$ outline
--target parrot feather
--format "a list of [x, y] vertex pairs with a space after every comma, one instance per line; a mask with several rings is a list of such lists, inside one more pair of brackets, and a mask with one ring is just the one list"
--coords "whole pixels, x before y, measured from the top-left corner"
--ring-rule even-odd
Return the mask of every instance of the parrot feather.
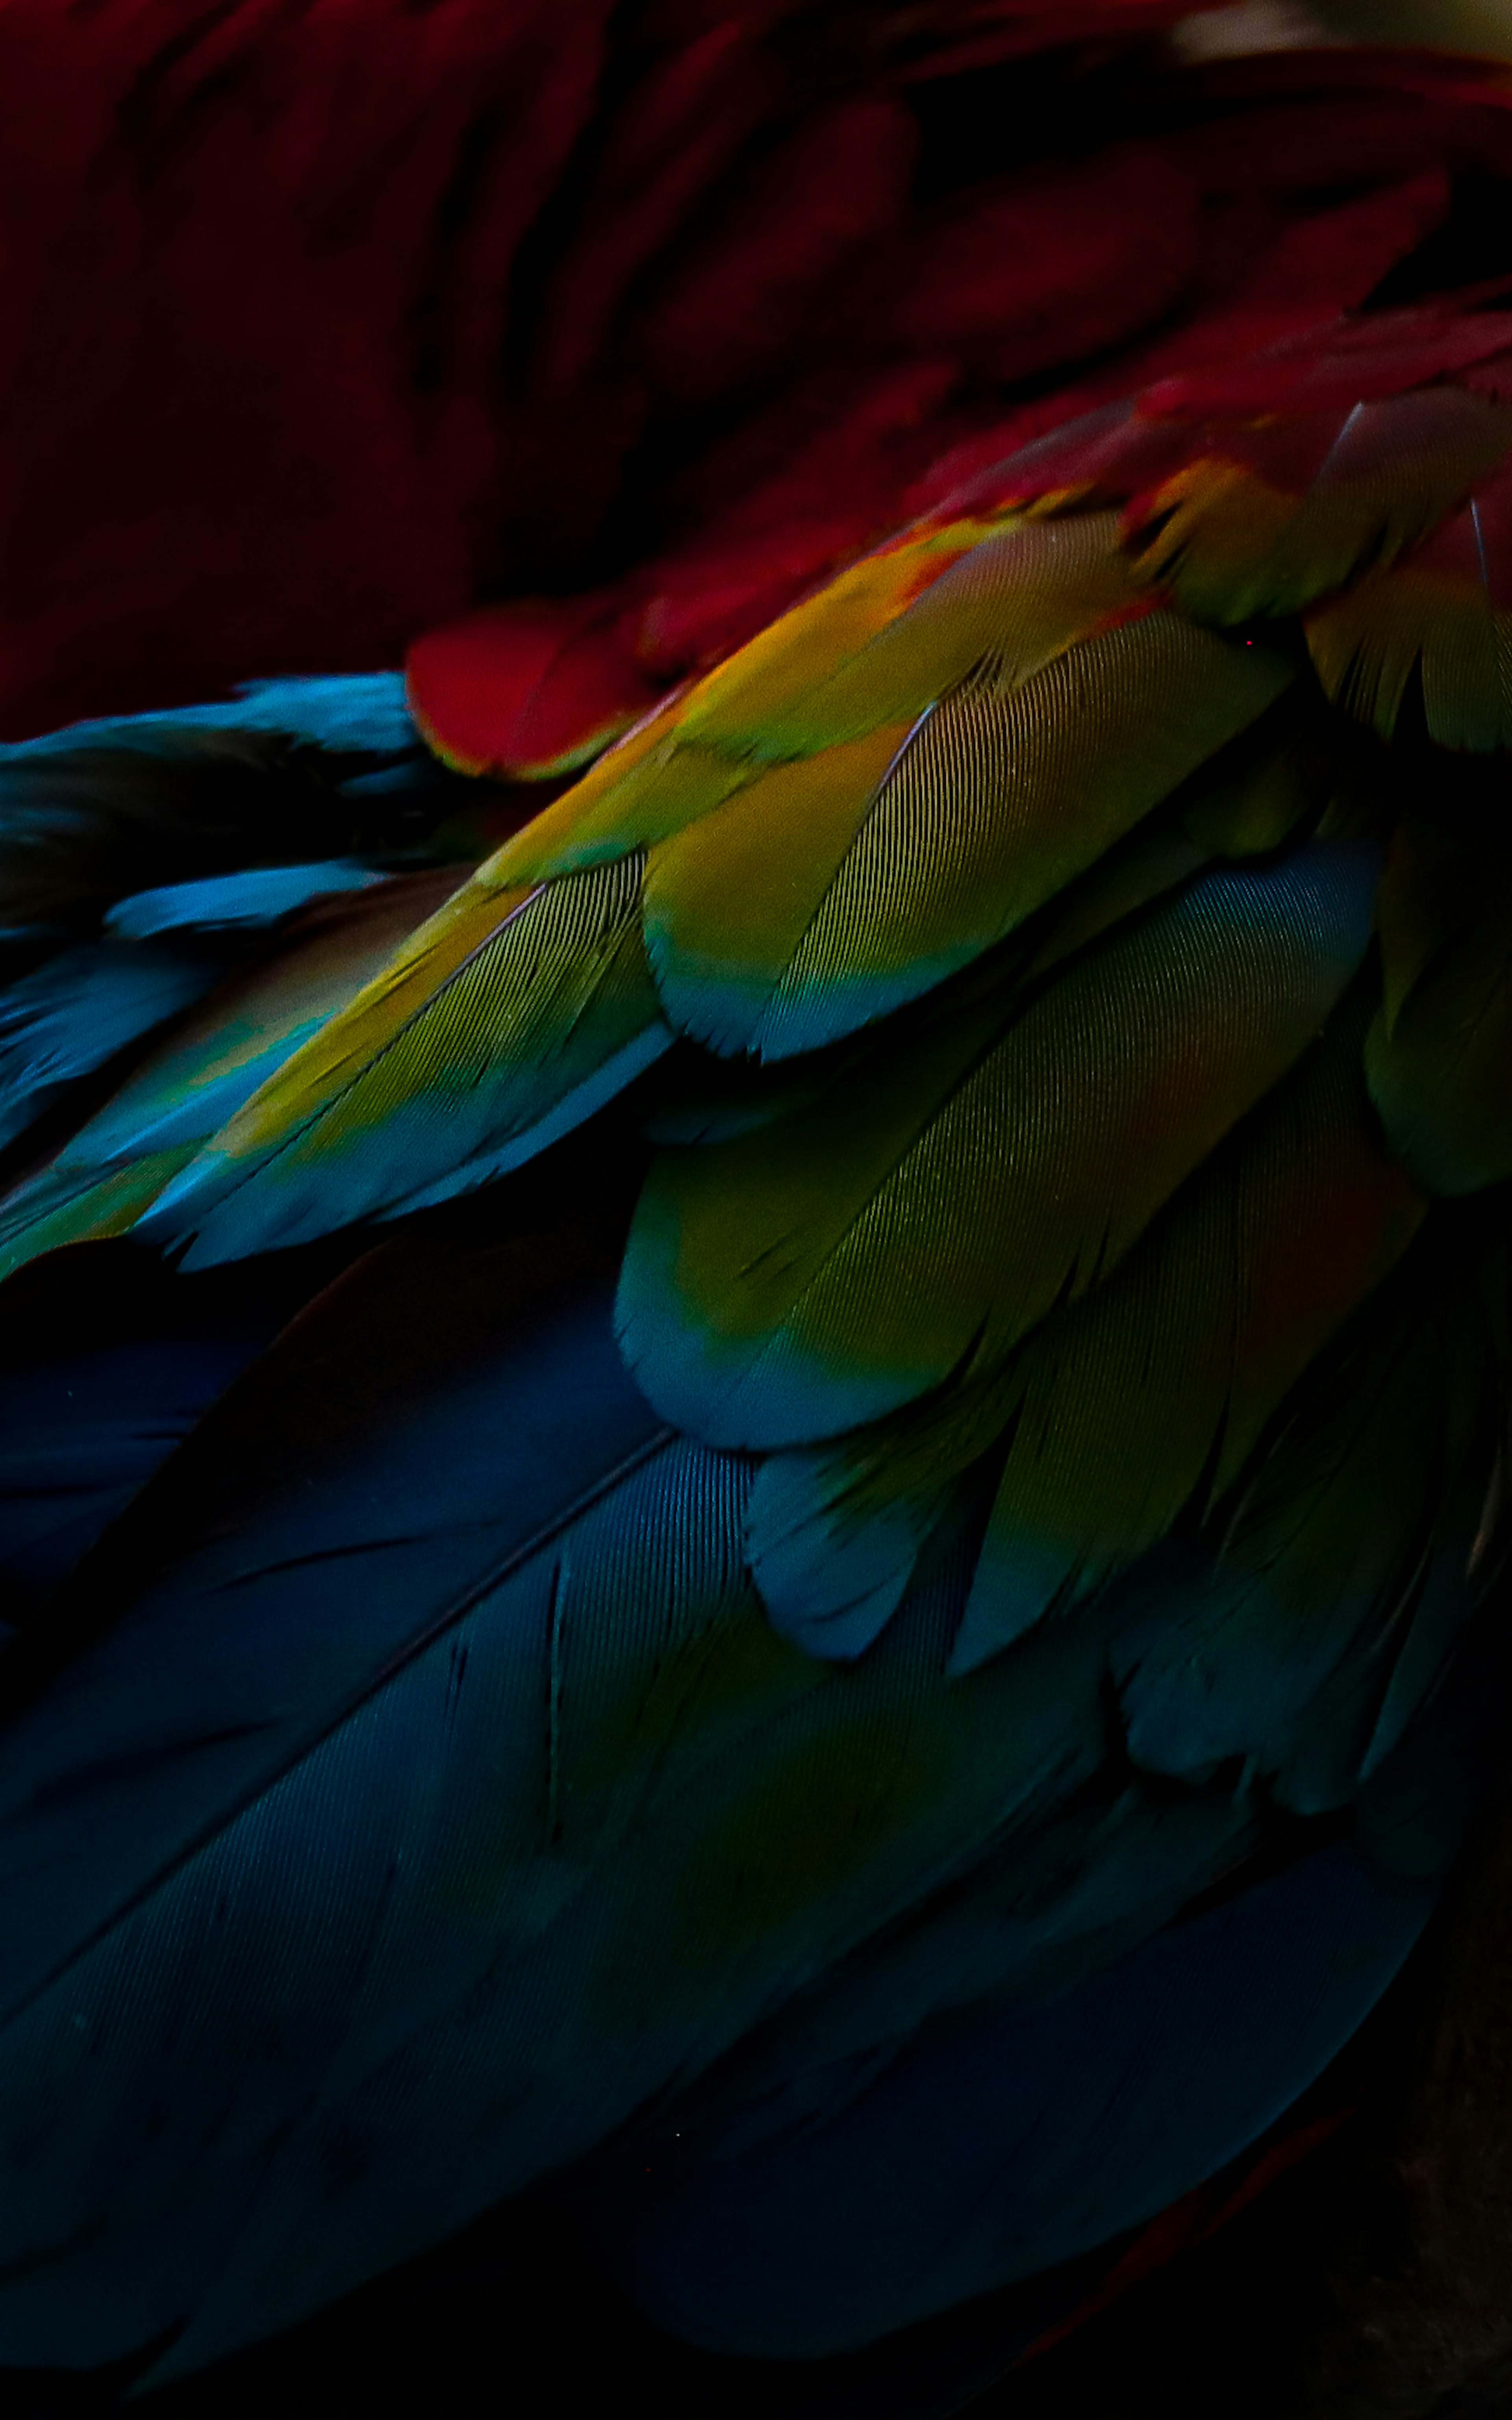
[[452, 892], [455, 877], [443, 870], [363, 884], [358, 893], [308, 909], [285, 929], [276, 956], [225, 977], [141, 1061], [107, 1101], [40, 1167], [0, 1198], [0, 1275], [58, 1246], [130, 1230], [221, 1125], [288, 1055], [328, 1020], [389, 957], [397, 943]]
[[1287, 1084], [1270, 1096], [1196, 1178], [1104, 1287], [1042, 1326], [1023, 1349], [1003, 1389], [1011, 1435], [974, 1583], [950, 1666], [964, 1673], [1051, 1610], [1067, 1606], [1161, 1541], [1207, 1481], [1215, 1496], [1234, 1479], [1270, 1419], [1329, 1339], [1408, 1249], [1427, 1205], [1381, 1145], [1360, 1077], [1361, 1016], [1352, 1007]]
[[1199, 424], [1211, 418], [1351, 411], [1356, 404], [1381, 402], [1408, 391], [1474, 368], [1512, 345], [1512, 315], [1489, 310], [1458, 314], [1431, 304], [1395, 311], [1373, 310], [1354, 316], [1332, 318], [1250, 355], [1239, 355], [1156, 380], [1142, 391], [1139, 407], [1143, 413]]
[[418, 727], [444, 764], [466, 774], [491, 772], [516, 779], [549, 780], [588, 764], [655, 705], [656, 694], [615, 630], [559, 599], [491, 607], [425, 634], [410, 647], [406, 667], [406, 694]]
[[297, 750], [278, 732], [189, 726], [146, 718], [137, 723], [111, 725], [110, 743], [54, 749], [30, 744], [0, 755], [0, 922], [65, 925], [85, 935], [116, 900], [161, 886], [243, 872], [248, 863], [296, 863], [349, 854], [354, 811], [319, 768], [321, 759]]
[[[486, 1244], [400, 1237], [354, 1264], [219, 1402], [6, 1666], [8, 1761], [0, 1802], [0, 1885], [9, 1945], [1, 2153], [18, 2184], [48, 2135], [52, 2253], [0, 2278], [5, 2340], [51, 2360], [68, 2312], [85, 2350], [162, 2332], [193, 2298], [198, 2358], [337, 2290], [334, 2279], [443, 2234], [501, 2190], [596, 2141], [672, 2073], [706, 2065], [766, 2008], [973, 1862], [1016, 1807], [1052, 1806], [1095, 1773], [1103, 1749], [1097, 1638], [1049, 1637], [971, 1694], [947, 1684], [940, 1665], [964, 1580], [960, 1553], [946, 1551], [859, 1687], [775, 1639], [740, 1569], [742, 1466], [666, 1435], [616, 1361], [597, 1247], [559, 1233]], [[359, 2230], [330, 2226], [328, 2142], [354, 2130], [367, 2145]], [[650, 1935], [634, 1873], [672, 1854], [682, 1878]], [[451, 2087], [459, 2056], [504, 2081], [487, 2123]], [[79, 2012], [83, 2056], [107, 2006], [119, 2010], [103, 2067], [55, 2065]], [[270, 2046], [254, 2085], [225, 2028]], [[225, 1964], [218, 1909], [232, 1906], [246, 1954]], [[589, 2055], [607, 2018], [635, 2056]], [[175, 2078], [167, 2133], [148, 2121], [168, 2066]], [[291, 2134], [282, 2116], [291, 2084], [306, 2112]], [[551, 2013], [544, 2036], [517, 2024], [523, 2007]], [[161, 1950], [172, 1941], [175, 1986], [162, 1989]], [[198, 2009], [188, 2036], [167, 2014], [177, 2005]], [[157, 1691], [120, 1685], [150, 1665]]]
[[1122, 398], [1084, 412], [988, 461], [946, 491], [934, 508], [943, 516], [1011, 508], [1050, 510], [1065, 504], [1122, 504], [1158, 486], [1191, 458], [1194, 431], [1180, 421], [1151, 416], [1142, 409], [1142, 402]]
[[418, 930], [381, 972], [274, 1073], [162, 1194], [150, 1217], [152, 1233], [192, 1235], [189, 1266], [301, 1240], [367, 1216], [420, 1206], [517, 1164], [590, 1115], [664, 1051], [671, 1040], [646, 970], [639, 920], [640, 860], [632, 856], [501, 898], [476, 880]]
[[[1336, 1843], [1176, 1924], [1109, 1964], [1098, 1978], [1026, 2008], [985, 1991], [975, 2008], [918, 2028], [904, 2047], [837, 2060], [825, 2102], [806, 2125], [779, 2110], [751, 2147], [728, 2152], [643, 2131], [610, 2174], [611, 2193], [588, 2204], [587, 2235], [623, 2289], [663, 2328], [713, 2350], [812, 2361], [988, 2292], [1038, 2271], [1043, 2246], [1064, 2260], [1168, 2206], [1180, 2175], [1211, 2175], [1287, 2108], [1364, 2021], [1423, 1931], [1435, 1902], [1431, 1885], [1381, 1871], [1349, 1844]], [[1045, 2323], [1027, 2317], [1025, 2340]]]
[[1308, 647], [1327, 694], [1388, 740], [1393, 737], [1413, 675], [1420, 681], [1423, 712], [1429, 737], [1443, 747], [1486, 752], [1512, 746], [1512, 477], [1495, 477], [1418, 547], [1392, 566], [1325, 602], [1306, 618]]
[[[1312, 701], [1292, 688], [1229, 747], [1220, 751], [1193, 779], [1023, 923], [1011, 946], [993, 953], [993, 965], [1026, 987], [1135, 912], [1187, 880], [1213, 857], [1267, 854], [1327, 804], [1337, 758]], [[680, 1062], [684, 1080], [668, 1084], [642, 1129], [652, 1140], [677, 1144], [713, 1140], [750, 1130], [817, 1101], [830, 1084], [865, 1065], [877, 1045], [876, 1033], [865, 1027], [838, 1043], [790, 1059], [765, 1063], [740, 1061], [712, 1068], [704, 1057]]]
[[[1308, 1813], [1346, 1803], [1359, 1784], [1419, 1602], [1455, 1576], [1451, 1619], [1462, 1629], [1476, 1601], [1464, 1580], [1497, 1453], [1493, 1362], [1479, 1262], [1498, 1239], [1429, 1225], [1400, 1268], [1303, 1383], [1292, 1408], [1228, 1512], [1215, 1565], [1158, 1572], [1113, 1645], [1132, 1757], [1148, 1770], [1201, 1775], [1231, 1757], [1279, 1776], [1285, 1801]], [[1387, 1729], [1396, 1734], [1413, 1701], [1399, 1686]], [[1413, 1657], [1418, 1699], [1433, 1677], [1425, 1658]]]
[[1277, 867], [1215, 872], [1078, 960], [1020, 1016], [991, 989], [896, 1044], [877, 1066], [789, 1120], [722, 1143], [657, 1155], [640, 1201], [621, 1276], [621, 1342], [640, 1384], [671, 1419], [716, 1443], [766, 1447], [807, 1442], [879, 1417], [953, 1375], [989, 1372], [1058, 1300], [1085, 1292], [1114, 1265], [1178, 1185], [1301, 1054], [1353, 976], [1368, 942], [1377, 856], [1365, 845], [1341, 842], [1306, 848]]
[[[502, 849], [496, 863], [499, 882], [532, 881], [671, 839], [774, 766], [784, 766], [892, 728], [902, 734], [986, 657], [1000, 661], [1005, 683], [1028, 677], [1078, 638], [1138, 606], [1138, 588], [1117, 548], [1115, 524], [1107, 517], [1047, 529], [971, 520], [929, 523], [851, 566], [661, 708]], [[854, 794], [857, 820], [869, 796], [864, 785]]]
[[273, 924], [319, 898], [370, 887], [385, 877], [354, 860], [332, 860], [315, 863], [260, 868], [145, 891], [116, 902], [103, 918], [105, 931], [124, 939], [142, 939], [166, 931], [255, 930]]
[[918, 1550], [961, 1475], [992, 1450], [996, 1493], [950, 1668], [966, 1672], [1055, 1606], [1069, 1606], [1164, 1537], [1206, 1481], [1222, 1490], [1313, 1355], [1407, 1248], [1427, 1208], [1375, 1133], [1359, 1069], [1365, 1006], [1347, 1001], [1323, 1041], [1207, 1161], [1108, 1279], [1075, 1304], [1051, 1313], [995, 1377], [948, 1388], [887, 1421], [807, 1452], [771, 1455], [757, 1471], [748, 1514], [748, 1553], [776, 1626], [814, 1652], [860, 1652], [901, 1599]]
[[[824, 756], [767, 777], [649, 855], [645, 902], [648, 954], [671, 1021], [706, 1047], [776, 1057], [814, 1048], [919, 995], [1006, 936], [1269, 706], [1292, 677], [1286, 658], [1227, 645], [1167, 614], [1155, 612], [1070, 646], [1026, 677], [1017, 657], [954, 690], [913, 729], [884, 725], [874, 761], [860, 741], [829, 753], [860, 760], [860, 781]], [[830, 780], [846, 800], [830, 841]], [[802, 846], [805, 880], [792, 877]]]
[[1445, 385], [1339, 411], [1309, 412], [1274, 424], [1224, 430], [1132, 512], [1131, 520], [1145, 541], [1139, 562], [1148, 578], [1170, 585], [1183, 608], [1200, 621], [1230, 626], [1257, 616], [1295, 613], [1374, 566], [1387, 565], [1426, 536], [1501, 464], [1512, 444], [1512, 413], [1459, 388]]
[[1437, 1194], [1460, 1195], [1512, 1177], [1512, 859], [1501, 829], [1505, 799], [1469, 792], [1464, 769], [1458, 817], [1403, 810], [1384, 870], [1379, 908], [1383, 999], [1366, 1040], [1365, 1058], [1371, 1094], [1394, 1148], [1421, 1183]]
[[65, 950], [8, 986], [0, 998], [0, 1145], [11, 1142], [79, 1083], [201, 999], [222, 972], [222, 960], [211, 951], [194, 946], [192, 937], [188, 941], [85, 942]]
[[[517, 2195], [553, 2204], [646, 2313], [717, 2352], [815, 2361], [986, 2294], [1014, 2360], [1132, 2273], [1115, 2240], [1211, 2180], [1315, 2081], [1410, 1954], [1505, 1761], [1512, 1450], [1512, 325], [1505, 275], [1399, 307], [1465, 259], [1464, 211], [1512, 156], [1481, 70], [1316, 55], [1159, 79], [1158, 120], [1082, 164], [991, 160], [998, 116], [932, 81], [941, 46], [899, 29], [773, 145], [764, 114], [813, 48], [781, 6], [658, 11], [650, 50], [599, 0], [547, 160], [501, 151], [524, 280], [472, 240], [498, 128], [487, 94], [447, 217], [446, 307], [393, 317], [421, 346], [421, 433], [462, 515], [373, 604], [408, 672], [255, 682], [220, 705], [96, 719], [0, 752], [0, 2365], [133, 2370], [143, 2394], [292, 2324]], [[14, 631], [25, 695], [83, 700], [48, 652], [133, 535], [111, 519], [69, 536]], [[148, 626], [100, 630], [98, 699], [175, 695], [186, 673], [157, 617], [187, 587], [164, 546]], [[147, 117], [217, 111], [238, 45], [219, 22], [153, 76]], [[1018, 0], [953, 6], [952, 63], [1026, 41]], [[301, 574], [264, 662], [314, 660], [325, 608]], [[395, 260], [436, 271], [378, 115]], [[1160, 0], [1088, 0], [1083, 35], [1154, 22]], [[1096, 115], [1147, 90], [1134, 51], [1095, 78]], [[473, 286], [508, 300], [506, 340], [461, 309]], [[1041, 89], [1082, 121], [1088, 91], [1047, 62]], [[302, 475], [278, 530], [330, 520]], [[458, 344], [488, 411], [453, 410]]]
[[0, 769], [48, 756], [115, 747], [157, 754], [174, 752], [176, 735], [257, 732], [342, 754], [395, 758], [415, 754], [419, 739], [406, 705], [404, 675], [395, 670], [365, 675], [318, 675], [267, 677], [239, 683], [233, 701], [102, 718], [71, 723], [28, 739], [0, 744]]
[[[742, 730], [719, 679], [751, 706], [748, 651], [627, 739], [490, 861], [374, 983], [267, 1084], [163, 1193], [147, 1232], [193, 1235], [189, 1264], [304, 1238], [334, 1223], [421, 1206], [517, 1165], [642, 1073], [680, 1026], [698, 1039], [779, 1055], [818, 1047], [934, 985], [1013, 927], [1275, 701], [1294, 675], [1285, 657], [1226, 643], [1149, 613], [1076, 645], [1088, 627], [1129, 611], [1130, 589], [1108, 520], [1024, 529], [975, 548], [903, 609], [894, 556], [886, 598], [897, 611], [825, 681], [806, 654], [793, 712], [841, 735], [800, 761], [753, 765], [711, 744]], [[952, 782], [958, 864], [933, 902], [918, 869], [949, 861], [928, 829], [934, 766], [966, 762], [975, 748], [987, 768], [975, 796]], [[845, 576], [784, 621], [757, 670], [766, 686], [795, 683], [793, 623], [826, 613], [854, 640], [857, 611]], [[922, 726], [916, 769], [899, 714], [923, 711], [940, 681], [967, 675], [989, 648], [993, 688], [968, 688]], [[632, 829], [666, 831], [693, 814], [691, 828], [641, 856], [605, 822], [630, 791]], [[755, 952], [765, 951], [767, 1003], [748, 996]], [[683, 980], [672, 952], [693, 950], [702, 983]], [[862, 638], [881, 609], [863, 584]], [[795, 892], [790, 869], [803, 859], [811, 887]], [[733, 962], [717, 985], [710, 960]]]
[[60, 1251], [0, 1295], [0, 1600], [6, 1623], [23, 1631], [47, 1619], [52, 1595], [241, 1369], [262, 1352], [310, 1287], [310, 1271], [287, 1264], [184, 1283], [131, 1247]]

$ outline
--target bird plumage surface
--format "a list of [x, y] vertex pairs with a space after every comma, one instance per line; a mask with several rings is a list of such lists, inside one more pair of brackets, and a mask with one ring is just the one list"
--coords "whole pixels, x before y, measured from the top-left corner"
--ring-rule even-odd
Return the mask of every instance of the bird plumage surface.
[[882, 542], [808, 566], [808, 593], [626, 719], [591, 680], [557, 701], [541, 812], [473, 776], [562, 657], [516, 612], [441, 635], [397, 675], [261, 683], [232, 705], [92, 722], [1, 754], [0, 1549], [9, 1635], [0, 1658], [0, 2363], [81, 2368], [139, 2355], [156, 2384], [280, 2329], [519, 2194], [549, 2190], [644, 2310], [695, 2344], [782, 2359], [825, 2356], [1117, 2242], [1263, 2135], [1355, 2031], [1423, 1932], [1484, 1787], [1508, 1451], [1507, 741], [1512, 736], [1512, 317], [1484, 289], [1288, 326], [1242, 362], [1204, 352], [994, 456], [974, 438]]

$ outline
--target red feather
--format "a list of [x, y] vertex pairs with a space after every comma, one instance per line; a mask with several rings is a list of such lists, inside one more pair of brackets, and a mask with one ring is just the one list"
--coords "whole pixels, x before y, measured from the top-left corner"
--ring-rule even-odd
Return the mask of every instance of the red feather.
[[613, 622], [596, 616], [592, 601], [563, 604], [544, 600], [491, 608], [429, 632], [410, 648], [406, 667], [410, 710], [435, 750], [457, 770], [543, 780], [569, 772], [597, 753], [654, 704], [657, 692], [644, 681]]

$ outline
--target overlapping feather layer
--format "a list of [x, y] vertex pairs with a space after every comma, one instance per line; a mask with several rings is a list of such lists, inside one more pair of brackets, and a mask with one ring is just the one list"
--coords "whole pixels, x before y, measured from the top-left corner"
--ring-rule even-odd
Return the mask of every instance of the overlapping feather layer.
[[[182, 728], [17, 756], [5, 1112], [31, 1156], [0, 1207], [0, 1246], [43, 1299], [72, 1248], [173, 1258], [193, 1301], [232, 1265], [316, 1268], [297, 1317], [224, 1393], [164, 1414], [163, 1466], [0, 1664], [10, 1728], [0, 1906], [15, 1951], [4, 2028], [15, 2072], [81, 2092], [78, 2145], [37, 2184], [105, 2351], [193, 2316], [179, 2367], [290, 2316], [605, 2140], [694, 2076], [715, 2076], [714, 2165], [785, 2133], [735, 2055], [770, 2022], [781, 2106], [962, 2003], [1023, 2006], [1134, 1949], [1258, 1848], [1347, 1816], [1387, 1866], [1423, 1874], [1444, 1854], [1434, 1709], [1499, 1556], [1505, 1459], [1512, 845], [1506, 811], [1505, 319], [1420, 311], [1317, 334], [1239, 374], [1175, 380], [994, 466], [656, 710], [501, 847], [363, 698], [307, 700], [306, 749]], [[18, 2245], [0, 2279], [0, 2344], [57, 2359], [65, 2305]], [[164, 2042], [137, 1975], [185, 2010], [195, 2080], [167, 2133], [147, 2129]], [[227, 2030], [273, 2077], [239, 2135], [213, 2084]], [[230, 751], [252, 787], [219, 836], [178, 810]], [[129, 2008], [97, 2106], [62, 2029]], [[310, 1926], [286, 1971], [250, 1980], [275, 1901]], [[959, 1968], [911, 1955], [960, 1891]], [[1148, 2145], [1086, 2229], [1155, 2192]], [[23, 2181], [39, 2155], [18, 2100], [4, 2153]], [[981, 2282], [943, 2254], [935, 2304]], [[265, 834], [300, 799], [304, 845]], [[1396, 1957], [1422, 1916], [1381, 1916]]]

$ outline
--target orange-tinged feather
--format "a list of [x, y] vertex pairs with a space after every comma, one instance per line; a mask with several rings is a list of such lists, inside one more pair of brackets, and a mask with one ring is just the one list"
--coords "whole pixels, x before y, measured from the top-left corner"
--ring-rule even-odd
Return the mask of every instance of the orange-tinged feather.
[[1219, 432], [1198, 457], [1130, 514], [1133, 527], [1149, 531], [1140, 565], [1148, 579], [1168, 581], [1182, 607], [1196, 618], [1230, 625], [1259, 615], [1295, 613], [1416, 544], [1500, 466], [1512, 447], [1512, 414], [1456, 387], [1443, 385], [1357, 406], [1346, 413], [1319, 413]]
[[1428, 737], [1447, 748], [1485, 752], [1512, 746], [1512, 479], [1504, 473], [1397, 565], [1329, 600], [1306, 618], [1305, 629], [1314, 662], [1328, 696], [1390, 740], [1414, 673], [1419, 678]]
[[[790, 762], [913, 719], [969, 671], [978, 655], [998, 644], [1010, 647], [1018, 675], [1026, 675], [1081, 635], [1139, 608], [1137, 585], [1118, 549], [1113, 518], [1037, 532], [1010, 514], [917, 528], [843, 572], [692, 686], [666, 701], [480, 871], [480, 879], [510, 884], [539, 879], [668, 840], [755, 780], [763, 767]], [[982, 556], [982, 580], [977, 584], [966, 562], [986, 540], [1002, 540], [1021, 531], [1024, 555], [1003, 566]], [[967, 588], [942, 595], [937, 612], [908, 615], [958, 566]]]
[[733, 752], [777, 757], [805, 752], [807, 745], [857, 735], [847, 727], [821, 726], [807, 739], [794, 732], [788, 720], [824, 684], [891, 625], [937, 580], [981, 541], [999, 534], [1011, 517], [965, 518], [908, 532], [843, 572], [815, 597], [800, 604], [696, 685], [679, 720], [681, 736]]

